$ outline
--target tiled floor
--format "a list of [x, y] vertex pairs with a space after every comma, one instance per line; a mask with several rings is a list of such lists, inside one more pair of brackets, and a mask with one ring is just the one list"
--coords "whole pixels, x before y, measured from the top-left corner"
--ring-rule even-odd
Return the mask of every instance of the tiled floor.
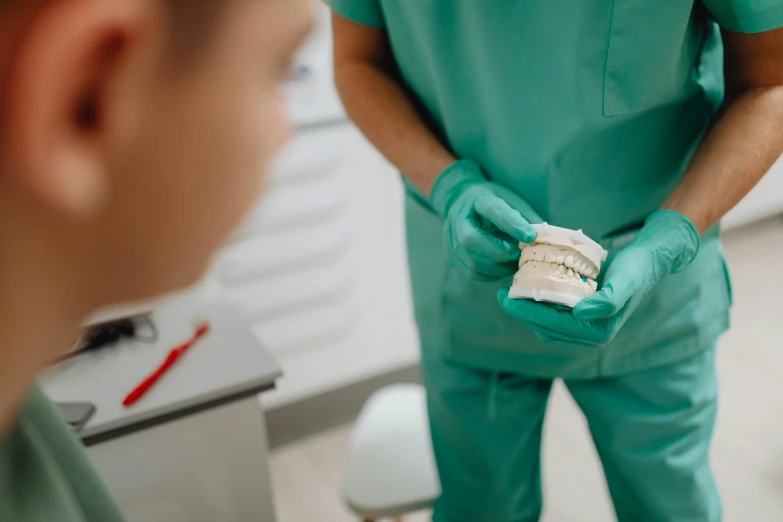
[[[783, 362], [783, 321], [779, 296], [783, 295], [783, 241], [783, 220], [776, 219], [727, 234], [726, 249], [734, 284], [734, 306], [731, 332], [723, 338], [719, 358], [721, 389], [720, 416], [713, 449], [713, 461], [724, 503], [725, 521], [762, 522], [783, 520]], [[598, 522], [614, 520], [598, 462], [579, 413], [563, 390], [558, 388], [549, 407], [544, 446], [544, 473], [546, 504], [544, 522]], [[341, 504], [339, 488], [341, 468], [351, 427], [344, 427], [274, 451], [272, 467], [279, 522], [355, 522], [356, 518]], [[411, 522], [423, 522], [428, 519], [426, 512], [405, 519]]]

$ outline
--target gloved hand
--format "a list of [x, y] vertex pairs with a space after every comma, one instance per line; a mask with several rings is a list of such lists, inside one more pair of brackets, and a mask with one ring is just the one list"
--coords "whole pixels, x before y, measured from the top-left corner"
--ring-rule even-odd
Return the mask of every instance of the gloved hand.
[[486, 179], [478, 165], [469, 160], [460, 160], [451, 165], [436, 179], [431, 192], [431, 201], [434, 208], [445, 220], [444, 231], [446, 252], [450, 263], [474, 279], [487, 281], [502, 278], [516, 272], [520, 255], [519, 242], [530, 243], [537, 237], [530, 223], [541, 223], [541, 219], [523, 199], [510, 190]]
[[547, 304], [530, 301], [509, 299], [506, 291], [502, 290], [497, 295], [503, 308], [514, 317], [532, 328], [540, 340], [554, 344], [602, 346], [611, 342], [642, 300], [666, 275], [684, 270], [691, 263], [698, 253], [700, 242], [699, 234], [693, 224], [682, 215], [674, 211], [665, 210], [653, 213], [647, 220], [635, 240], [611, 260], [605, 273], [601, 290], [579, 302], [573, 310], [563, 310]]

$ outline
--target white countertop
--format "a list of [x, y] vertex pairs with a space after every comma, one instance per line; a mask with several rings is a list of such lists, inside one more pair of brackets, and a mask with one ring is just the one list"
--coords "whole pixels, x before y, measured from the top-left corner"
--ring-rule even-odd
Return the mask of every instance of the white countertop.
[[[59, 402], [93, 402], [98, 410], [78, 435], [88, 444], [95, 443], [223, 404], [255, 395], [261, 391], [274, 387], [274, 382], [281, 374], [280, 366], [261, 345], [251, 330], [230, 307], [223, 305], [190, 306], [188, 301], [175, 299], [163, 305], [153, 316], [159, 332], [159, 339], [151, 345], [134, 339], [94, 353], [81, 355], [51, 368], [41, 379], [42, 388], [52, 401]], [[161, 363], [172, 348], [191, 337], [200, 321], [210, 321], [210, 331], [179, 359], [171, 369], [135, 404], [127, 408], [122, 405], [123, 398], [141, 381]]]

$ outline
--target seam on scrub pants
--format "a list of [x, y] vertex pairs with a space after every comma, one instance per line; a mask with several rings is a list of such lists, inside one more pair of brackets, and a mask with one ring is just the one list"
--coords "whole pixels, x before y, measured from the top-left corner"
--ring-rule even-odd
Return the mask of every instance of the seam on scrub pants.
[[490, 382], [488, 393], [488, 406], [487, 410], [488, 414], [488, 420], [493, 420], [496, 418], [497, 410], [497, 397], [499, 382], [499, 372], [492, 372]]

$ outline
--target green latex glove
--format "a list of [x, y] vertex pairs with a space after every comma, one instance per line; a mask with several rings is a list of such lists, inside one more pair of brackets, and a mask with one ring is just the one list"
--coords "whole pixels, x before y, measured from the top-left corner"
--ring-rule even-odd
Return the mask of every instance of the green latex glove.
[[519, 242], [530, 243], [537, 237], [530, 223], [541, 223], [541, 219], [523, 199], [510, 190], [496, 183], [488, 181], [477, 164], [469, 160], [461, 160], [451, 165], [436, 179], [431, 192], [431, 201], [434, 208], [445, 219], [444, 238], [446, 253], [450, 263], [472, 278], [485, 281], [499, 279], [515, 273], [520, 255]]
[[508, 299], [507, 290], [502, 290], [497, 294], [502, 307], [515, 318], [531, 327], [542, 341], [556, 344], [602, 346], [611, 342], [642, 300], [666, 275], [684, 270], [695, 258], [699, 250], [700, 240], [697, 230], [689, 220], [677, 212], [665, 210], [656, 212], [649, 217], [636, 238], [629, 246], [622, 250], [609, 262], [600, 291], [579, 302], [573, 310], [560, 309], [550, 305], [533, 301]]

